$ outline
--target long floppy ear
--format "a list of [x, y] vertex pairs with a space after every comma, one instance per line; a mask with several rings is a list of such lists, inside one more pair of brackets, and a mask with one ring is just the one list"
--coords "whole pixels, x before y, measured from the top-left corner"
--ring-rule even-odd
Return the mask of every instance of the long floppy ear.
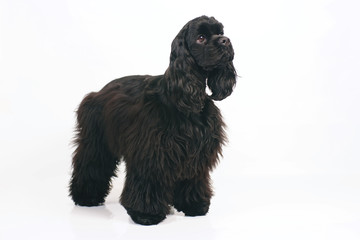
[[236, 83], [236, 72], [232, 62], [230, 62], [224, 67], [215, 69], [211, 71], [209, 75], [207, 80], [207, 84], [211, 91], [212, 91], [212, 95], [210, 97], [215, 100], [221, 100], [227, 97], [231, 94]]
[[189, 23], [186, 24], [173, 41], [171, 47], [170, 63], [165, 75], [169, 97], [179, 110], [183, 112], [200, 112], [204, 105], [204, 101], [206, 97], [205, 90], [206, 86], [205, 81], [201, 81], [202, 76], [195, 61], [190, 53], [187, 45], [186, 38], [189, 27]]
[[170, 64], [176, 60], [177, 58], [182, 57], [189, 55], [189, 51], [187, 46], [186, 43], [186, 35], [188, 31], [189, 25], [190, 24], [186, 24], [180, 31], [172, 42], [171, 47]]

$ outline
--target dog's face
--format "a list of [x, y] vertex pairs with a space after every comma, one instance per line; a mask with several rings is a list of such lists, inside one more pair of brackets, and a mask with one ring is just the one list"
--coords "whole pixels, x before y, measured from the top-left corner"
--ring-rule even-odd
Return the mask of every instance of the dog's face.
[[229, 38], [224, 35], [223, 29], [223, 25], [214, 18], [200, 17], [189, 22], [189, 25], [186, 37], [186, 41], [190, 53], [193, 57], [198, 65], [207, 71], [214, 69], [214, 68], [223, 67], [233, 60], [234, 56], [233, 48]]

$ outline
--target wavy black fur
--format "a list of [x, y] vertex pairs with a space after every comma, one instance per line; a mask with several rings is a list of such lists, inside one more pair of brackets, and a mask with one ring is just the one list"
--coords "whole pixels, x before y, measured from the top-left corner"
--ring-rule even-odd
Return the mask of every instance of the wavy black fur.
[[[221, 154], [221, 148], [225, 141], [224, 124], [219, 110], [211, 99], [221, 100], [231, 94], [236, 80], [236, 74], [232, 62], [234, 54], [230, 40], [223, 36], [223, 25], [214, 19], [202, 16], [187, 23], [173, 41], [169, 67], [163, 76], [129, 76], [112, 81], [99, 91], [88, 94], [81, 103], [77, 111], [77, 133], [75, 141], [76, 148], [72, 163], [73, 168], [70, 186], [70, 194], [75, 204], [83, 206], [95, 206], [103, 204], [111, 186], [111, 179], [115, 174], [120, 158], [126, 163], [126, 179], [120, 202], [135, 222], [145, 225], [157, 224], [163, 220], [169, 212], [170, 205], [190, 216], [205, 215], [208, 211], [212, 194], [209, 173], [215, 166]], [[205, 91], [206, 83], [212, 92], [212, 96], [208, 96]]]

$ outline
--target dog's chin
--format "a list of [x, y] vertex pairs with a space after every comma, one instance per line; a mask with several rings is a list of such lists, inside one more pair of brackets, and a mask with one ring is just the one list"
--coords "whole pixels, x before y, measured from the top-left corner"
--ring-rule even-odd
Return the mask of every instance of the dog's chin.
[[219, 69], [223, 68], [229, 64], [233, 60], [234, 56], [233, 54], [225, 54], [221, 56], [217, 61], [208, 63], [199, 64], [200, 67], [205, 71], [209, 72], [214, 70], [215, 69]]

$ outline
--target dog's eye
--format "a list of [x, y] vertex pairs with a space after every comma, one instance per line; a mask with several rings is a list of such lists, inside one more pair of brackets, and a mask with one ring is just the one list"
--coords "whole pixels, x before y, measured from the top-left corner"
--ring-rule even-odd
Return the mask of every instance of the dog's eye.
[[206, 37], [203, 35], [199, 35], [197, 39], [197, 42], [200, 43], [204, 43], [206, 41]]

